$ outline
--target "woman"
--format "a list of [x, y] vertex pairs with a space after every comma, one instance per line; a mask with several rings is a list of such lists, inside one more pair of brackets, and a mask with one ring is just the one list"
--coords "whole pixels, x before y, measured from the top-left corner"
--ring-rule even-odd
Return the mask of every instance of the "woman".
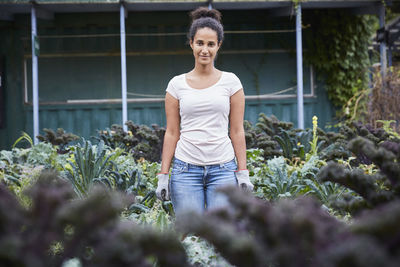
[[[202, 212], [206, 209], [227, 206], [228, 202], [225, 196], [215, 189], [221, 186], [237, 184], [249, 191], [253, 189], [246, 166], [246, 146], [243, 125], [244, 108], [245, 104], [243, 88], [240, 81], [235, 74], [215, 69], [214, 62], [223, 40], [223, 27], [220, 21], [221, 15], [219, 11], [201, 7], [191, 12], [192, 22], [188, 35], [189, 42], [192, 49], [195, 62], [195, 66], [190, 72], [179, 75], [171, 79], [166, 90], [165, 105], [167, 124], [162, 155], [161, 171], [158, 175], [157, 197], [163, 200], [169, 200], [170, 194], [176, 216], [188, 209]], [[169, 188], [169, 169], [174, 156], [174, 160]]]

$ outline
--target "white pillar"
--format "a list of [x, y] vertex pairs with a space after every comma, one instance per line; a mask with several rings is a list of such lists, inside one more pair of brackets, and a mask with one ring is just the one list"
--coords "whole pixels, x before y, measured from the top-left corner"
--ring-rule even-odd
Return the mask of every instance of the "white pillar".
[[296, 43], [297, 65], [297, 110], [298, 128], [304, 129], [304, 112], [303, 91], [303, 73], [302, 40], [302, 21], [301, 16], [302, 12], [300, 3], [298, 3], [296, 14]]
[[[387, 56], [386, 45], [386, 41], [384, 41], [380, 43], [380, 53], [381, 69], [381, 73], [383, 80], [386, 75], [387, 71]], [[384, 28], [385, 26], [385, 7], [383, 4], [380, 6], [379, 13], [379, 24], [380, 28]]]
[[39, 112], [38, 89], [38, 61], [37, 52], [39, 51], [37, 34], [36, 15], [36, 10], [34, 5], [32, 5], [31, 12], [31, 32], [32, 54], [32, 81], [33, 95], [32, 99], [33, 109], [33, 135], [34, 144], [38, 144], [38, 139], [36, 138], [39, 134]]
[[121, 2], [120, 7], [120, 31], [121, 53], [121, 74], [122, 96], [122, 123], [124, 131], [127, 131], [127, 127], [124, 123], [128, 120], [127, 115], [127, 86], [126, 65], [126, 48], [125, 27], [125, 8], [123, 4]]

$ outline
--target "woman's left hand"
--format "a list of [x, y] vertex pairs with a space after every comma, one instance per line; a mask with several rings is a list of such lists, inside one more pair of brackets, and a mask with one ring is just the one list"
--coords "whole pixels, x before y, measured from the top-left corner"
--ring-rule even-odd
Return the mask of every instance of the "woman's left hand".
[[254, 185], [250, 182], [249, 175], [249, 171], [247, 170], [238, 170], [240, 171], [236, 171], [236, 176], [238, 183], [239, 187], [243, 189], [245, 191], [249, 191], [249, 192], [253, 191]]

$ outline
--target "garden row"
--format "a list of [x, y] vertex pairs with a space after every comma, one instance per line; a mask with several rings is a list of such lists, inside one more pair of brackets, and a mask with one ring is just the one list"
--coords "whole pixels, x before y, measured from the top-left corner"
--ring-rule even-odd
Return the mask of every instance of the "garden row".
[[121, 126], [115, 125], [99, 133], [89, 141], [64, 132], [47, 130], [38, 145], [34, 145], [26, 134], [15, 143], [20, 146], [23, 140], [30, 142], [30, 147], [0, 151], [0, 261], [8, 266], [193, 266], [378, 266], [394, 266], [400, 259], [400, 199], [400, 136], [390, 128], [390, 122], [382, 122], [380, 128], [359, 124], [342, 127], [339, 133], [325, 132], [317, 127], [317, 118], [313, 119], [313, 129], [304, 130], [296, 129], [292, 125], [261, 114], [256, 125], [245, 122], [248, 166], [255, 189], [252, 196], [233, 188], [224, 189], [234, 209], [213, 211], [201, 216], [190, 214], [175, 223], [171, 202], [161, 202], [155, 198], [156, 176], [158, 172], [164, 129], [157, 126], [147, 127], [128, 122], [128, 131], [124, 132]]

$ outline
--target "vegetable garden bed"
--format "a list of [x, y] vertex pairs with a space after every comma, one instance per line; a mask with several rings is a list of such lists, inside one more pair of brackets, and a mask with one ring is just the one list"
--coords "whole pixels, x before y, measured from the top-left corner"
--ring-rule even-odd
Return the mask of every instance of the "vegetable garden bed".
[[261, 114], [257, 125], [245, 124], [248, 162], [248, 166], [255, 189], [250, 195], [235, 188], [228, 188], [223, 190], [230, 200], [232, 209], [211, 211], [203, 215], [189, 214], [176, 222], [170, 202], [161, 202], [155, 198], [156, 174], [160, 169], [159, 159], [164, 129], [156, 126], [150, 127], [128, 123], [129, 132], [125, 132], [117, 124], [103, 131], [91, 140], [77, 139], [61, 130], [47, 130], [38, 145], [32, 145], [28, 136], [23, 136], [15, 146], [22, 146], [26, 141], [27, 147], [0, 151], [0, 265], [14, 266], [291, 266], [395, 266], [400, 260], [400, 169], [400, 139], [392, 131], [360, 124], [342, 127], [339, 133], [327, 133], [317, 127], [317, 118], [313, 122], [314, 128], [306, 130], [294, 129], [292, 125]]

